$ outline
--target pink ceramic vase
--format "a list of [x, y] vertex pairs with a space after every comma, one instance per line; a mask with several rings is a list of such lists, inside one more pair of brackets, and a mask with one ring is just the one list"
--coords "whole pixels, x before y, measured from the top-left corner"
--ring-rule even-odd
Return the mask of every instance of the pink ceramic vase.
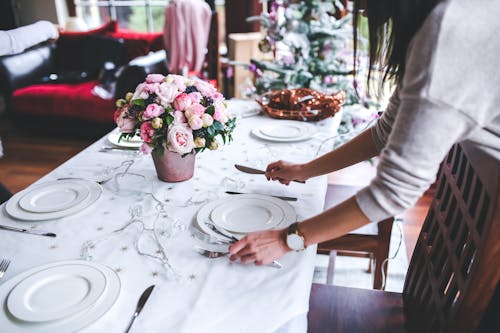
[[179, 182], [187, 180], [193, 177], [194, 172], [195, 160], [196, 155], [194, 152], [184, 157], [180, 154], [172, 152], [165, 148], [164, 153], [161, 157], [154, 150], [152, 153], [154, 163], [157, 173], [159, 179], [166, 182]]

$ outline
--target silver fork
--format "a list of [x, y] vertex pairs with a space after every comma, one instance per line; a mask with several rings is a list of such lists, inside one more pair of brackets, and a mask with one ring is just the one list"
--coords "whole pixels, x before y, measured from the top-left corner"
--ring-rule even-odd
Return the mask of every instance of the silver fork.
[[10, 260], [6, 259], [2, 259], [2, 261], [0, 263], [0, 280], [3, 277], [10, 264]]
[[199, 248], [198, 247], [197, 252], [200, 254], [206, 257], [211, 258], [216, 258], [225, 256], [229, 254], [229, 252], [224, 252], [212, 251]]

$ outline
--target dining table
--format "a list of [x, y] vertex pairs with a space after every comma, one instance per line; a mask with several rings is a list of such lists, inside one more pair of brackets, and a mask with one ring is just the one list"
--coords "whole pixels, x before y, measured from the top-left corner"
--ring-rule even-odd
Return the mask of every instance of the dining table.
[[[1, 208], [1, 225], [26, 229], [27, 233], [0, 230], [0, 258], [8, 258], [12, 263], [0, 283], [0, 289], [26, 272], [38, 267], [54, 267], [59, 261], [71, 265], [80, 262], [106, 267], [108, 276], [114, 278], [114, 297], [108, 301], [106, 310], [92, 316], [91, 311], [62, 318], [66, 326], [59, 326], [58, 322], [23, 322], [9, 314], [6, 304], [16, 289], [0, 293], [3, 304], [0, 325], [0, 332], [124, 332], [135, 310], [140, 296], [147, 287], [155, 285], [148, 300], [132, 325], [130, 332], [305, 332], [307, 328], [307, 314], [316, 256], [316, 245], [308, 246], [304, 251], [290, 252], [278, 259], [281, 269], [274, 265], [259, 266], [230, 261], [228, 255], [204, 256], [205, 251], [227, 249], [227, 244], [213, 243], [204, 245], [203, 235], [193, 225], [203, 207], [213, 201], [223, 202], [237, 196], [226, 191], [272, 197], [277, 196], [297, 198], [286, 203], [294, 222], [319, 214], [323, 209], [327, 185], [326, 175], [309, 179], [304, 184], [295, 182], [287, 186], [266, 179], [263, 174], [244, 174], [233, 166], [238, 164], [264, 170], [269, 163], [280, 159], [304, 163], [330, 147], [329, 140], [335, 135], [340, 115], [317, 122], [305, 122], [275, 119], [259, 112], [260, 108], [255, 102], [244, 100], [227, 100], [228, 109], [237, 119], [232, 141], [216, 150], [207, 150], [197, 154], [193, 178], [176, 184], [158, 180], [151, 156], [142, 154], [136, 149], [114, 145], [110, 139], [117, 136], [118, 129], [113, 130], [24, 190], [26, 200], [30, 190], [48, 184], [78, 184], [82, 181], [92, 182], [94, 198], [85, 208], [71, 213], [50, 215], [44, 220], [11, 213], [5, 202]], [[279, 128], [283, 124], [308, 128], [298, 140], [283, 140], [266, 137], [270, 129]], [[42, 304], [51, 304], [50, 297], [63, 303], [65, 295], [37, 295]], [[56, 237], [46, 237], [29, 233], [38, 231], [54, 233]], [[66, 293], [77, 292], [69, 288]]]

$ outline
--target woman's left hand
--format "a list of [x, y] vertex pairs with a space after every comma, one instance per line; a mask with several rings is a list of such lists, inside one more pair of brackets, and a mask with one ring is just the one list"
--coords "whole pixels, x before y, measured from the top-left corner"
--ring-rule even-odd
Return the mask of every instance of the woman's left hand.
[[243, 264], [254, 263], [257, 265], [266, 265], [271, 263], [291, 250], [286, 243], [286, 229], [279, 230], [273, 230], [251, 233], [229, 247], [230, 256], [230, 260], [235, 261], [240, 260]]

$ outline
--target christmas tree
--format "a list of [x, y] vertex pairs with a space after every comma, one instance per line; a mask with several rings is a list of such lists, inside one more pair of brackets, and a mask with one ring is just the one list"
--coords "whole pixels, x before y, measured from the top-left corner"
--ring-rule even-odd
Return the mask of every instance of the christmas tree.
[[[346, 13], [345, 1], [337, 0], [330, 1], [314, 0], [276, 0], [271, 3], [269, 11], [255, 17], [250, 17], [249, 20], [259, 20], [266, 33], [265, 37], [259, 42], [259, 50], [272, 56], [270, 60], [252, 60], [247, 68], [254, 73], [255, 88], [258, 94], [273, 90], [304, 87], [327, 93], [332, 93], [339, 90], [346, 91], [346, 105], [361, 104], [366, 107], [377, 104], [365, 95], [363, 85], [357, 83], [357, 91], [354, 86], [352, 34], [352, 14], [340, 15]], [[362, 82], [363, 73], [358, 73], [358, 82]], [[365, 41], [362, 37], [358, 39], [362, 45]]]

